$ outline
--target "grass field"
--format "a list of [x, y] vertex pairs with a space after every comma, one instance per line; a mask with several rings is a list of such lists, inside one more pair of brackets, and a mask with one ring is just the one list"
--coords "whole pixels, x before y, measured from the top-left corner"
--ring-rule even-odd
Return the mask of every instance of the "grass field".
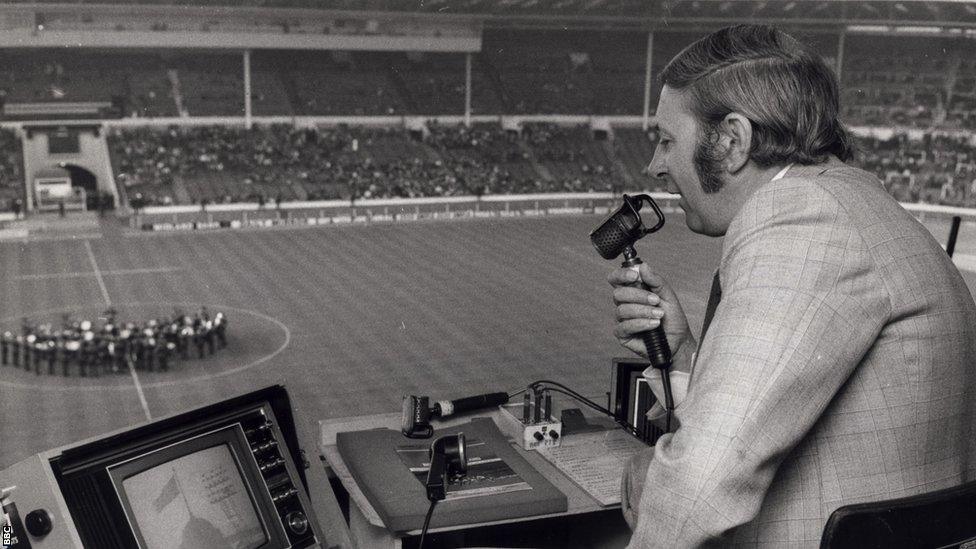
[[[628, 355], [611, 336], [613, 310], [606, 275], [614, 265], [595, 254], [586, 237], [599, 217], [577, 216], [526, 219], [495, 219], [296, 229], [229, 231], [191, 234], [107, 233], [102, 238], [0, 243], [0, 329], [18, 329], [21, 317], [58, 320], [63, 313], [94, 320], [110, 304], [126, 319], [140, 321], [171, 312], [173, 308], [223, 310], [230, 316], [229, 348], [208, 359], [184, 361], [168, 373], [118, 374], [94, 378], [37, 375], [8, 367], [0, 369], [0, 468], [37, 452], [273, 384], [284, 384], [292, 396], [303, 444], [311, 453], [317, 444], [316, 421], [324, 418], [397, 411], [405, 393], [449, 399], [494, 390], [513, 390], [539, 378], [555, 379], [594, 397], [609, 391], [610, 357]], [[699, 326], [721, 242], [689, 233], [680, 215], [673, 215], [665, 228], [640, 243], [638, 253], [672, 280], [694, 326]], [[971, 289], [976, 282], [967, 272]]]
[[[286, 385], [295, 406], [305, 447], [315, 449], [317, 419], [399, 410], [405, 393], [449, 399], [493, 390], [513, 390], [539, 378], [557, 379], [588, 395], [602, 395], [609, 387], [610, 357], [628, 354], [611, 338], [612, 306], [606, 275], [613, 266], [593, 252], [586, 236], [599, 217], [583, 216], [526, 219], [419, 222], [408, 224], [178, 234], [106, 233], [104, 238], [0, 243], [0, 322], [2, 329], [17, 329], [22, 318], [59, 320], [63, 313], [94, 320], [111, 304], [123, 318], [140, 321], [181, 308], [192, 311], [201, 304], [229, 315], [229, 348], [208, 359], [183, 361], [170, 373], [139, 373], [138, 384], [128, 373], [91, 378], [38, 375], [9, 367], [0, 370], [0, 468], [36, 452], [144, 421], [180, 411], [275, 383]], [[639, 245], [641, 255], [670, 275], [686, 299], [689, 314], [700, 323], [712, 265], [719, 252], [719, 243], [689, 233], [677, 219]]]

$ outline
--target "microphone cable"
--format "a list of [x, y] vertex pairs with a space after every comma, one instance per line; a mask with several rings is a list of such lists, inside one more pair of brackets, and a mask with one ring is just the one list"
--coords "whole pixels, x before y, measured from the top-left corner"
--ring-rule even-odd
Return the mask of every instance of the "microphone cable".
[[[539, 380], [530, 383], [528, 387], [512, 395], [513, 397], [530, 389], [542, 388], [566, 395], [575, 400], [611, 418], [616, 423], [627, 431], [633, 436], [639, 439], [643, 440], [637, 427], [625, 420], [618, 419], [613, 412], [576, 392], [564, 384], [550, 380]], [[546, 387], [550, 385], [553, 387]]]
[[427, 532], [432, 515], [437, 502], [437, 499], [432, 499], [426, 515], [422, 529], [420, 538], [418, 546], [418, 549], [423, 549], [425, 537]]

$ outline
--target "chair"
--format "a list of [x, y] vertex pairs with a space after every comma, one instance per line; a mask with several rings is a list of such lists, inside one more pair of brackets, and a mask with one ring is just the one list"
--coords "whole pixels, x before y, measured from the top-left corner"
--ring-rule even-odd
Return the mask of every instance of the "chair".
[[918, 548], [947, 548], [976, 549], [976, 482], [970, 482], [963, 485], [909, 497], [843, 506], [833, 512], [826, 523], [821, 541], [821, 549]]

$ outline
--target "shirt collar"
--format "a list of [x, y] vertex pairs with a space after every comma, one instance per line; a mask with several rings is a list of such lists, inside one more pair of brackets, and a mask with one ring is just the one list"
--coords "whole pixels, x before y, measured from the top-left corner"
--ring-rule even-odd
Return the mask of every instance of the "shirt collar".
[[783, 178], [786, 174], [790, 168], [792, 168], [794, 164], [790, 163], [779, 171], [771, 180], [772, 181], [776, 181]]

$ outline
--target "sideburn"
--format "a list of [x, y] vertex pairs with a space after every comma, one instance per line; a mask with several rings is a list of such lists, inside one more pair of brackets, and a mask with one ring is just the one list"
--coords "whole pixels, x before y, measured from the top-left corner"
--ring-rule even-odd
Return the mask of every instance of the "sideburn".
[[703, 190], [707, 194], [718, 192], [724, 184], [721, 174], [721, 162], [725, 156], [719, 149], [718, 145], [719, 137], [718, 128], [706, 124], [698, 139], [693, 156], [693, 164]]

